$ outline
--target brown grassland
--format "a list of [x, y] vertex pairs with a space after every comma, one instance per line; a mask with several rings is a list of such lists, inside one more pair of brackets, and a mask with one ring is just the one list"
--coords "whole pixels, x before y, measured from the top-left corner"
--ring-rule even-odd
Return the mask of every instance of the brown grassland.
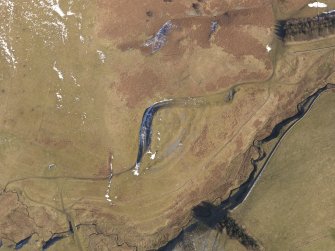
[[[11, 31], [18, 62], [15, 69], [10, 68], [4, 57], [0, 58], [0, 158], [0, 239], [5, 247], [12, 248], [23, 239], [30, 238], [21, 250], [39, 250], [53, 236], [65, 237], [51, 246], [49, 250], [153, 250], [163, 245], [178, 234], [192, 218], [191, 209], [203, 200], [221, 201], [247, 178], [251, 169], [249, 159], [256, 154], [251, 147], [254, 139], [268, 134], [276, 123], [293, 114], [299, 102], [329, 81], [334, 81], [334, 36], [298, 43], [284, 44], [276, 39], [274, 32], [276, 19], [298, 15], [309, 1], [251, 0], [217, 0], [197, 1], [129, 0], [86, 0], [75, 5], [72, 10], [83, 13], [81, 17], [70, 16], [65, 19], [69, 33], [66, 42], [58, 39], [59, 33], [48, 33], [48, 41], [58, 41], [49, 46], [40, 36], [32, 35], [33, 31], [18, 8]], [[179, 106], [163, 109], [157, 113], [153, 122], [153, 138], [151, 151], [158, 153], [153, 161], [148, 153], [143, 160], [140, 176], [136, 177], [131, 173], [138, 150], [138, 131], [144, 110], [155, 102], [167, 98], [182, 98], [202, 97], [208, 101], [205, 105], [188, 107]], [[167, 36], [167, 45], [154, 55], [143, 45], [168, 19], [174, 23], [173, 31]], [[113, 177], [110, 192], [111, 204], [105, 198], [110, 172], [110, 160], [113, 165]], [[209, 37], [210, 21], [218, 21], [220, 27]], [[227, 95], [233, 87], [236, 91], [234, 98], [228, 102]], [[97, 50], [102, 50], [106, 56], [105, 61], [99, 60]], [[307, 185], [313, 195], [319, 190]], [[55, 70], [60, 69], [64, 75], [62, 80]], [[83, 34], [86, 40], [82, 43], [78, 36]], [[269, 52], [265, 49], [268, 44], [273, 49]], [[60, 1], [61, 6], [66, 6], [66, 1]], [[28, 2], [22, 1], [22, 9]]]

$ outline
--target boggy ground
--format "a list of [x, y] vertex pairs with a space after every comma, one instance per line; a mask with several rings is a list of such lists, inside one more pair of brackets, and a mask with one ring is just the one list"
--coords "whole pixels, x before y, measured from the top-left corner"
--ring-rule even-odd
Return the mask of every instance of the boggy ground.
[[[69, 16], [65, 21], [69, 31], [68, 37], [62, 41], [57, 34], [52, 34], [45, 40], [28, 32], [22, 32], [25, 22], [17, 17], [19, 25], [13, 27], [11, 31], [18, 40], [13, 41], [18, 62], [15, 69], [9, 67], [6, 61], [2, 60], [1, 96], [3, 101], [0, 106], [1, 122], [1, 174], [0, 181], [2, 206], [0, 236], [4, 246], [11, 246], [31, 236], [24, 248], [28, 250], [38, 249], [57, 233], [65, 238], [52, 245], [50, 249], [93, 250], [145, 250], [156, 249], [178, 234], [191, 218], [191, 208], [203, 200], [217, 201], [225, 198], [231, 189], [239, 185], [250, 173], [249, 158], [254, 153], [250, 147], [255, 138], [269, 132], [275, 123], [293, 113], [298, 102], [318, 88], [333, 71], [334, 59], [332, 48], [317, 50], [332, 44], [331, 39], [291, 45], [283, 45], [273, 37], [273, 31], [277, 12], [290, 13], [280, 1], [140, 1], [109, 1], [99, 0], [98, 4], [87, 2], [73, 6], [72, 11], [82, 11], [82, 17]], [[178, 106], [161, 110], [154, 119], [152, 152], [157, 152], [153, 161], [149, 154], [144, 158], [140, 176], [134, 177], [129, 169], [134, 165], [137, 153], [139, 126], [144, 109], [160, 99], [204, 96], [208, 102], [191, 106]], [[154, 55], [142, 45], [168, 20], [172, 20], [173, 28], [167, 39], [167, 45]], [[111, 204], [105, 198], [111, 161], [113, 165], [113, 177], [110, 194]], [[218, 21], [218, 29], [210, 36], [210, 21]], [[233, 86], [237, 92], [230, 102], [226, 95]], [[28, 49], [25, 43], [32, 37], [34, 42]], [[49, 47], [44, 44], [51, 39], [56, 42]], [[97, 50], [103, 52], [107, 58], [101, 58]], [[62, 70], [63, 80], [55, 70]], [[273, 48], [267, 53], [266, 45]], [[66, 4], [60, 1], [60, 5], [65, 8]], [[86, 40], [79, 39], [81, 34]]]

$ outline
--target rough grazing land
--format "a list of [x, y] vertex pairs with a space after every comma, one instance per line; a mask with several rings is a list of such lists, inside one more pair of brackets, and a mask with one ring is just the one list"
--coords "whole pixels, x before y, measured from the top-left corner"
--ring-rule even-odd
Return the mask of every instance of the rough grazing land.
[[[192, 217], [191, 209], [203, 200], [216, 201], [222, 200], [247, 177], [251, 169], [249, 159], [257, 153], [250, 147], [254, 139], [268, 134], [276, 123], [295, 112], [296, 104], [322, 85], [334, 71], [334, 41], [331, 37], [298, 43], [284, 44], [276, 39], [274, 32], [277, 19], [298, 16], [308, 1], [226, 0], [191, 1], [187, 0], [99, 0], [73, 4], [60, 0], [60, 7], [67, 13], [65, 18], [58, 9], [41, 7], [36, 15], [23, 14], [37, 9], [34, 1], [18, 3], [14, 12], [6, 7], [9, 29], [0, 31], [14, 49], [2, 50], [0, 82], [0, 189], [0, 238], [4, 246], [13, 248], [18, 245], [28, 250], [40, 250], [43, 246], [55, 250], [150, 250], [158, 248], [177, 235]], [[155, 102], [167, 98], [182, 100], [179, 105], [160, 110], [154, 117], [151, 150], [143, 159], [139, 176], [135, 177], [131, 172], [137, 156], [138, 132], [144, 110]], [[161, 32], [164, 46], [152, 54], [152, 46], [145, 46], [168, 20], [172, 23], [171, 30]], [[186, 97], [198, 97], [193, 105], [182, 105]], [[42, 16], [44, 23], [33, 19], [45, 10], [48, 14]], [[113, 169], [112, 182], [107, 194], [111, 165]], [[236, 94], [230, 95], [233, 87]]]

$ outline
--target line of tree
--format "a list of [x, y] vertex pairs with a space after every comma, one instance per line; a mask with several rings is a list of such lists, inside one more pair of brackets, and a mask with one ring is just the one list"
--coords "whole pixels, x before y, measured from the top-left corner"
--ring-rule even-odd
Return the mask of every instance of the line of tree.
[[259, 250], [260, 248], [256, 240], [247, 234], [245, 230], [240, 226], [238, 225], [234, 219], [227, 215], [223, 220], [221, 223], [222, 227], [226, 229], [227, 235], [231, 238], [237, 239], [240, 243], [250, 250]]
[[285, 41], [296, 41], [307, 40], [315, 38], [322, 36], [323, 37], [335, 33], [335, 12], [330, 12], [332, 13], [323, 14], [313, 17], [308, 18], [292, 19], [281, 21], [279, 21], [276, 28], [276, 32], [279, 37]]

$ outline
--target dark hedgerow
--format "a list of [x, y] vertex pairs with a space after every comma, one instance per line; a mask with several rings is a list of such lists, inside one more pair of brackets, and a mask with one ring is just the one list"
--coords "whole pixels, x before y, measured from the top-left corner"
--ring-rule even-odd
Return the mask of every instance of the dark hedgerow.
[[330, 12], [326, 13], [323, 13], [317, 16], [305, 18], [284, 20], [278, 21], [275, 28], [276, 35], [282, 40], [287, 41], [295, 41], [308, 40], [329, 35], [334, 33], [335, 29], [335, 12]]
[[227, 235], [231, 238], [232, 238], [236, 239], [248, 249], [257, 250], [259, 249], [259, 246], [256, 240], [249, 236], [242, 227], [238, 225], [234, 219], [228, 216], [227, 216], [222, 220], [221, 225], [226, 229]]

